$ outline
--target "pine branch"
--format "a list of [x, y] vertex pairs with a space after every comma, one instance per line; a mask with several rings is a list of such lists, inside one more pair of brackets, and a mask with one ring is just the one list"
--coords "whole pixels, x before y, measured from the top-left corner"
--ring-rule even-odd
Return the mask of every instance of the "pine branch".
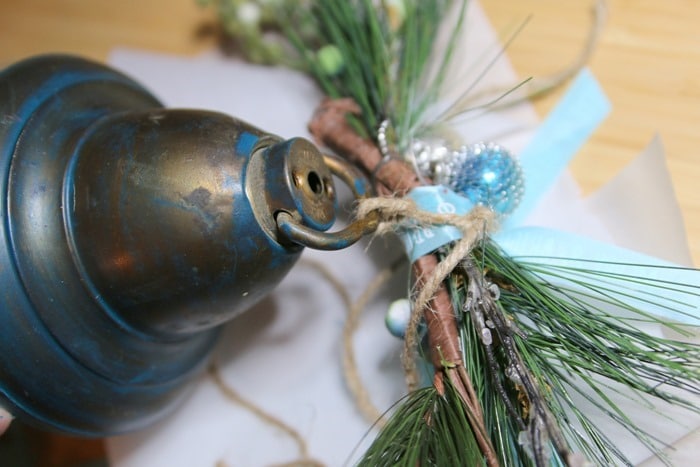
[[462, 399], [451, 385], [447, 384], [442, 394], [434, 387], [423, 388], [410, 394], [401, 403], [385, 427], [359, 462], [359, 466], [383, 467], [406, 466], [483, 465], [483, 459], [476, 440], [470, 435], [471, 429], [470, 421], [464, 415], [469, 412], [462, 405]]
[[[399, 419], [390, 431], [381, 432], [367, 459], [387, 461], [408, 459], [404, 465], [432, 465], [434, 453], [454, 453], [445, 446], [436, 451], [395, 450], [394, 442], [407, 442], [407, 427], [401, 419], [412, 420], [415, 436], [435, 436], [448, 447], [452, 437], [432, 430], [438, 400], [445, 400], [467, 423], [453, 420], [459, 435], [478, 445], [481, 458], [491, 465], [548, 465], [574, 465], [580, 460], [571, 454], [570, 445], [601, 466], [617, 460], [628, 462], [614, 444], [573, 401], [573, 397], [583, 397], [654, 450], [660, 448], [656, 439], [639, 429], [609, 396], [613, 384], [697, 411], [689, 402], [666, 388], [699, 394], [698, 346], [648, 336], [634, 327], [636, 321], [663, 322], [640, 306], [661, 306], [683, 313], [682, 304], [664, 300], [664, 291], [678, 289], [678, 284], [656, 282], [654, 291], [640, 295], [632, 285], [651, 285], [642, 278], [595, 272], [583, 262], [555, 266], [510, 259], [488, 240], [481, 249], [474, 250], [460, 273], [453, 274], [422, 313], [428, 329], [429, 356], [435, 367], [434, 387], [412, 395], [399, 411]], [[426, 66], [432, 54], [438, 23], [451, 3], [447, 0], [407, 0], [404, 20], [396, 30], [370, 0], [353, 0], [346, 2], [313, 2], [313, 14], [306, 18], [316, 20], [325, 46], [338, 53], [340, 65], [331, 69], [318, 62], [318, 49], [310, 53], [301, 35], [289, 34], [326, 94], [337, 99], [323, 102], [308, 127], [318, 141], [362, 168], [374, 180], [379, 194], [401, 196], [421, 184], [412, 168], [398, 158], [385, 158], [376, 145], [379, 126], [386, 118], [393, 125], [392, 146], [400, 151], [408, 146], [429, 104], [435, 100], [451, 57], [460, 21], [453, 32], [437, 76], [427, 83]], [[439, 258], [430, 255], [417, 261], [413, 268], [419, 282], [433, 270]], [[609, 308], [634, 315], [624, 319]], [[700, 293], [697, 288], [683, 290], [695, 297]], [[499, 296], [492, 295], [495, 284]]]
[[[360, 109], [353, 116], [360, 123], [354, 126], [360, 136], [375, 140], [381, 122], [387, 118], [394, 126], [395, 136], [393, 143], [401, 150], [406, 150], [427, 107], [435, 102], [445, 77], [445, 70], [452, 57], [466, 7], [468, 1], [460, 0], [456, 10], [459, 20], [452, 31], [436, 75], [427, 84], [426, 67], [435, 55], [434, 46], [439, 29], [446, 14], [456, 2], [450, 0], [403, 0], [401, 12], [394, 12], [394, 17], [400, 16], [401, 20], [392, 21], [390, 7], [374, 7], [371, 0], [351, 0], [342, 2], [330, 2], [314, 1], [310, 10], [289, 11], [290, 22], [285, 25], [285, 31], [297, 51], [306, 61], [306, 67], [330, 98], [351, 98]], [[314, 45], [305, 40], [294, 28], [295, 21], [315, 24], [325, 48], [332, 48], [340, 59], [340, 65], [330, 68], [322, 66], [318, 60], [319, 49], [312, 52]]]
[[[628, 463], [624, 456], [589, 417], [578, 409], [572, 398], [573, 393], [584, 398], [639, 439], [657, 454], [662, 446], [649, 434], [637, 427], [608, 395], [613, 389], [608, 382], [621, 385], [626, 391], [667, 401], [697, 413], [700, 409], [663, 386], [684, 391], [690, 395], [700, 394], [700, 349], [697, 345], [665, 339], [647, 334], [635, 328], [635, 315], [661, 323], [665, 321], [627, 304], [625, 287], [602, 286], [617, 275], [610, 273], [596, 274], [594, 262], [570, 260], [569, 265], [552, 267], [532, 261], [524, 262], [505, 256], [494, 243], [487, 242], [482, 250], [475, 250], [475, 263], [480, 265], [487, 279], [499, 285], [498, 305], [516, 328], [523, 332], [513, 334], [513, 341], [522, 361], [540, 388], [548, 388], [543, 396], [554, 418], [569, 440], [580, 448], [587, 457], [599, 464], [608, 464], [615, 459]], [[660, 283], [645, 294], [654, 302], [660, 302], [667, 289], [680, 290], [696, 300], [700, 292], [699, 285]], [[467, 356], [483, 355], [483, 344], [473, 337], [476, 325], [473, 319], [465, 319], [463, 334]], [[495, 414], [488, 408], [501, 404], [496, 400], [482, 400], [487, 420]], [[464, 283], [455, 283], [453, 289], [455, 300], [464, 300]], [[564, 269], [572, 274], [565, 277], [570, 285], [571, 277], [575, 278], [577, 287], [553, 283], [557, 279], [562, 280]], [[579, 432], [568, 418], [572, 413], [584, 433]], [[632, 318], [626, 318], [604, 306], [626, 311]], [[511, 380], [510, 389], [514, 401], [520, 394]], [[624, 279], [652, 286], [642, 278], [625, 277]], [[476, 384], [489, 388], [489, 381], [474, 378]], [[482, 361], [470, 364], [477, 368], [487, 368], [482, 356]], [[495, 399], [483, 388], [479, 393], [487, 399]]]

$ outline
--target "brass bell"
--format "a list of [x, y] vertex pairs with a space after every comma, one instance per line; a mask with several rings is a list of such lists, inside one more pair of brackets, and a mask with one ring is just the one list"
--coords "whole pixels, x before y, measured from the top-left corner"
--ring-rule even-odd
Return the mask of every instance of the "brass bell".
[[264, 297], [285, 275], [299, 257], [305, 243], [329, 249], [347, 246], [369, 227], [354, 228], [335, 236], [321, 233], [332, 226], [337, 206], [332, 173], [352, 184], [356, 174], [323, 155], [305, 139], [284, 140], [231, 117], [213, 112], [166, 109], [147, 91], [126, 76], [101, 65], [70, 56], [44, 56], [23, 61], [0, 72], [0, 221], [0, 404], [25, 421], [76, 434], [103, 435], [138, 429], [167, 413], [186, 392], [188, 380], [200, 370], [215, 341], [219, 326]]

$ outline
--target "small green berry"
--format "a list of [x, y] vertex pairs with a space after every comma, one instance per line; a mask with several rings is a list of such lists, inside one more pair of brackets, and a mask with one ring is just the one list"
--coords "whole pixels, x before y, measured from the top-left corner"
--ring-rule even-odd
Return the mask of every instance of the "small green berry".
[[317, 60], [323, 72], [328, 75], [331, 76], [338, 74], [342, 69], [344, 65], [344, 58], [340, 50], [335, 45], [326, 45], [317, 51]]

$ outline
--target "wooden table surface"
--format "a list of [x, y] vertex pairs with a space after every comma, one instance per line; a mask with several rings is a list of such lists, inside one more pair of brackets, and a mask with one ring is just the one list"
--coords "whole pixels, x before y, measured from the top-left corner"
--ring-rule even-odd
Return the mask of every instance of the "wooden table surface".
[[[612, 114], [572, 163], [574, 174], [586, 193], [590, 192], [611, 178], [647, 145], [655, 133], [661, 134], [666, 147], [669, 167], [680, 204], [685, 217], [687, 233], [695, 264], [700, 264], [700, 157], [700, 44], [700, 0], [608, 0], [608, 20], [590, 64], [613, 104]], [[169, 53], [192, 55], [216, 46], [214, 37], [206, 32], [213, 16], [210, 11], [203, 10], [191, 0], [3, 0], [0, 4], [0, 66], [33, 54], [54, 51], [69, 51], [104, 61], [114, 46], [128, 46]], [[481, 0], [497, 30], [532, 13], [532, 19], [514, 43], [509, 54], [521, 76], [540, 75], [554, 71], [570, 61], [580, 47], [590, 22], [592, 0]], [[536, 102], [537, 108], [543, 115], [556, 101], [556, 94]]]

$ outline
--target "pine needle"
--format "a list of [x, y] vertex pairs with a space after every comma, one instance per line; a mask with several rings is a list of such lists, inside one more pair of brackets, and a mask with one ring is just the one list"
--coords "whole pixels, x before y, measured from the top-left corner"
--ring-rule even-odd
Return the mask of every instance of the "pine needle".
[[[665, 293], [672, 290], [697, 298], [700, 291], [695, 284], [652, 283], [644, 278], [607, 272], [596, 273], [594, 262], [569, 260], [565, 266], [515, 260], [506, 256], [493, 243], [487, 243], [482, 250], [474, 253], [484, 270], [485, 277], [500, 286], [499, 306], [521, 333], [513, 334], [517, 350], [525, 365], [543, 390], [541, 394], [568, 440], [593, 462], [603, 466], [617, 460], [625, 464], [631, 464], [591, 418], [576, 407], [574, 396], [587, 400], [600, 412], [627, 430], [658, 455], [664, 446], [651, 434], [639, 429], [610, 395], [622, 390], [645, 410], [651, 410], [650, 398], [671, 403], [697, 413], [700, 409], [677, 392], [683, 391], [689, 396], [700, 395], [700, 348], [696, 345], [649, 335], [635, 327], [638, 319], [660, 323], [665, 321], [642, 309], [629, 304], [632, 293], [613, 281], [623, 279], [628, 283], [647, 287], [639, 303], [661, 304]], [[472, 321], [464, 316], [462, 335], [465, 352], [465, 363], [481, 392], [486, 419], [492, 421], [492, 438], [498, 442], [504, 465], [527, 465], [515, 435], [518, 431], [494, 382], [497, 377], [508, 390], [513, 405], [523, 401], [518, 385], [504, 377], [505, 371], [494, 374]], [[456, 302], [465, 301], [465, 279], [453, 279], [453, 291]], [[498, 352], [503, 371], [509, 366], [502, 349]], [[682, 311], [683, 303], [665, 303], [672, 309]], [[567, 285], [555, 284], [552, 279], [567, 279]]]
[[[387, 118], [394, 126], [395, 139], [392, 143], [404, 150], [412, 137], [421, 116], [435, 99], [444, 78], [444, 71], [454, 51], [454, 41], [461, 26], [466, 0], [460, 0], [460, 19], [452, 32], [437, 75], [429, 84], [425, 86], [427, 64], [434, 55], [433, 45], [444, 17], [454, 2], [449, 0], [404, 0], [402, 20], [399, 25], [392, 25], [386, 9], [373, 6], [372, 0], [350, 0], [339, 2], [313, 1], [309, 9], [289, 12], [290, 21], [285, 25], [285, 33], [306, 63], [306, 66], [329, 97], [350, 97], [359, 105], [361, 112], [356, 118], [362, 135], [375, 139], [381, 122]], [[314, 23], [320, 34], [323, 47], [334, 47], [343, 61], [340, 70], [329, 71], [318, 63], [318, 45], [306, 41], [294, 28], [295, 22]]]
[[407, 466], [405, 467], [428, 466], [465, 465], [474, 466], [483, 465], [483, 459], [479, 447], [470, 427], [466, 414], [466, 409], [455, 389], [449, 384], [445, 384], [445, 395], [440, 395], [435, 387], [423, 388], [412, 393], [403, 401], [357, 465], [363, 466], [380, 467]]

